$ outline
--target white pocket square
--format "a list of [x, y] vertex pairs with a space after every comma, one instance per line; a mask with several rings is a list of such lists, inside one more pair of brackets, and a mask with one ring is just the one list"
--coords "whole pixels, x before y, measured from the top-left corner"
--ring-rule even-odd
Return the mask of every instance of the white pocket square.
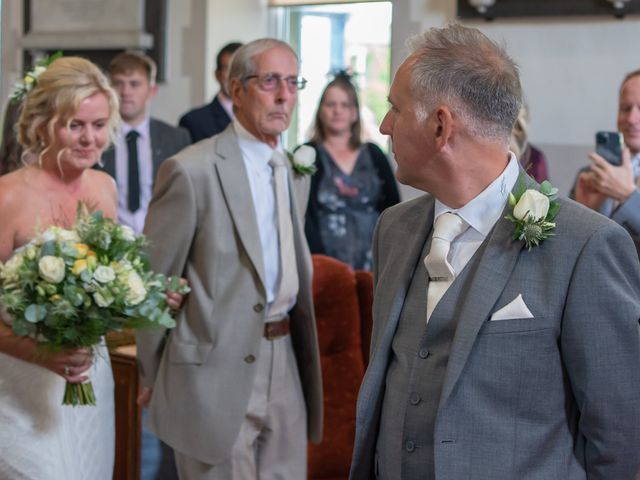
[[515, 299], [505, 306], [492, 314], [489, 321], [497, 321], [524, 318], [534, 318], [533, 314], [530, 311], [524, 301], [520, 293]]

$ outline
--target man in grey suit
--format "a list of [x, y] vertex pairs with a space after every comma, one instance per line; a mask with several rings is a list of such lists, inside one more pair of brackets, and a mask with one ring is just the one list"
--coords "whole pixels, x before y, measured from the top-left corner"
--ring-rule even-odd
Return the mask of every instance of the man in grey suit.
[[392, 137], [399, 181], [430, 193], [386, 210], [381, 216], [374, 239], [374, 320], [370, 361], [359, 395], [351, 479], [523, 480], [634, 479], [640, 474], [640, 272], [640, 266], [628, 233], [613, 222], [569, 200], [560, 199], [553, 235], [529, 249], [515, 236], [507, 194], [522, 181], [533, 191], [540, 187], [525, 176], [508, 148], [510, 132], [522, 101], [517, 67], [501, 48], [475, 29], [453, 24], [441, 29], [432, 29], [413, 39], [411, 54], [399, 68], [390, 91], [390, 107], [380, 131]]
[[150, 255], [154, 270], [186, 277], [192, 289], [178, 315], [176, 328], [170, 332], [139, 334], [137, 345], [143, 385], [140, 401], [144, 404], [150, 399], [149, 427], [175, 450], [179, 476], [185, 479], [255, 479], [259, 478], [306, 479], [307, 436], [314, 441], [320, 441], [322, 421], [322, 393], [319, 354], [311, 291], [311, 261], [302, 226], [310, 182], [308, 177], [294, 174], [288, 162], [284, 163], [280, 135], [288, 127], [298, 91], [306, 83], [299, 75], [297, 56], [287, 44], [273, 39], [261, 39], [247, 44], [235, 53], [230, 70], [230, 87], [236, 118], [223, 133], [196, 143], [162, 164], [144, 230], [151, 242]]
[[157, 92], [156, 75], [156, 63], [149, 57], [136, 51], [128, 51], [117, 55], [111, 60], [108, 70], [113, 88], [118, 94], [120, 102], [119, 110], [123, 121], [115, 145], [103, 153], [101, 168], [112, 176], [116, 181], [119, 195], [118, 208], [118, 221], [129, 226], [138, 234], [142, 231], [155, 177], [161, 162], [191, 143], [188, 132], [182, 128], [177, 128], [149, 116], [150, 102]]

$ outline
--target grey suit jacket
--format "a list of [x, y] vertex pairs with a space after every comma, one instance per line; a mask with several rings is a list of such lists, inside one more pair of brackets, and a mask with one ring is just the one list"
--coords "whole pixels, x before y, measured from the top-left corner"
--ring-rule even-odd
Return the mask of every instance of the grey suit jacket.
[[[513, 224], [501, 217], [477, 254], [481, 255], [471, 289], [458, 299], [456, 328], [436, 418], [434, 446], [436, 476], [438, 480], [478, 479], [511, 480], [635, 479], [640, 473], [640, 343], [640, 265], [627, 232], [613, 222], [569, 200], [562, 199], [554, 236], [528, 252], [521, 241], [512, 241]], [[374, 321], [370, 361], [358, 398], [357, 427], [351, 478], [359, 480], [374, 478], [376, 438], [390, 348], [414, 268], [422, 268], [420, 253], [432, 229], [434, 198], [427, 195], [388, 209], [380, 218], [374, 240], [374, 270], [375, 280]], [[521, 295], [534, 317], [490, 322], [491, 314]]]
[[[182, 128], [174, 127], [157, 119], [151, 118], [149, 126], [152, 150], [153, 170], [154, 179], [160, 166], [164, 160], [177, 153], [182, 149], [190, 144], [191, 140], [188, 131]], [[95, 167], [102, 170], [115, 178], [116, 172], [115, 149], [112, 147], [104, 151], [102, 158], [102, 166]]]
[[[177, 317], [177, 327], [169, 332], [143, 333], [137, 334], [138, 356], [143, 384], [154, 388], [149, 411], [149, 428], [175, 450], [213, 466], [229, 456], [245, 414], [254, 380], [267, 309], [262, 252], [248, 178], [233, 126], [229, 126], [223, 133], [190, 146], [163, 163], [159, 171], [144, 230], [149, 239], [151, 264], [156, 271], [186, 277], [192, 289]], [[320, 441], [322, 422], [322, 394], [319, 352], [311, 292], [312, 264], [302, 227], [310, 180], [290, 173], [290, 191], [292, 195], [292, 218], [300, 287], [296, 304], [291, 312], [291, 334], [306, 402], [309, 438]]]

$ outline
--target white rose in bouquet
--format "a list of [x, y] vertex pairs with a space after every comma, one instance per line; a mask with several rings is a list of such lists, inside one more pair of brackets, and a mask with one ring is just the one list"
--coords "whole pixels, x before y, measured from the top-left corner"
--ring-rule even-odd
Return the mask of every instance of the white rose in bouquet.
[[93, 274], [93, 278], [97, 281], [103, 284], [109, 283], [115, 279], [115, 273], [113, 269], [109, 266], [99, 265], [95, 270]]
[[42, 278], [47, 282], [56, 284], [61, 282], [65, 276], [65, 264], [63, 259], [59, 257], [48, 255], [41, 257], [38, 263], [39, 273]]
[[14, 281], [17, 277], [17, 272], [19, 268], [24, 262], [23, 255], [24, 251], [14, 253], [0, 269], [0, 278], [9, 282]]
[[136, 238], [135, 233], [132, 228], [126, 225], [120, 225], [120, 230], [122, 239], [126, 241], [133, 242]]
[[132, 270], [128, 272], [125, 278], [125, 283], [128, 289], [128, 292], [126, 297], [126, 301], [128, 305], [136, 305], [143, 301], [146, 297], [147, 293], [144, 283], [142, 279], [138, 274], [138, 273]]

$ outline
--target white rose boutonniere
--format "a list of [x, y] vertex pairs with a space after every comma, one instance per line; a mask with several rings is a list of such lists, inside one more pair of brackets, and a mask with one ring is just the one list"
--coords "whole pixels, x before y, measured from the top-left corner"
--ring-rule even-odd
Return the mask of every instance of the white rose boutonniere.
[[316, 172], [317, 168], [315, 165], [316, 155], [315, 149], [313, 147], [306, 145], [302, 145], [297, 149], [293, 155], [288, 154], [294, 172], [299, 175], [310, 175]]
[[528, 250], [537, 245], [554, 234], [552, 232], [556, 225], [554, 221], [560, 207], [556, 200], [558, 189], [552, 186], [550, 182], [544, 181], [538, 190], [526, 188], [523, 179], [519, 179], [513, 192], [509, 194], [509, 204], [514, 211], [505, 217], [514, 223], [515, 227], [513, 235], [513, 240], [523, 240]]

